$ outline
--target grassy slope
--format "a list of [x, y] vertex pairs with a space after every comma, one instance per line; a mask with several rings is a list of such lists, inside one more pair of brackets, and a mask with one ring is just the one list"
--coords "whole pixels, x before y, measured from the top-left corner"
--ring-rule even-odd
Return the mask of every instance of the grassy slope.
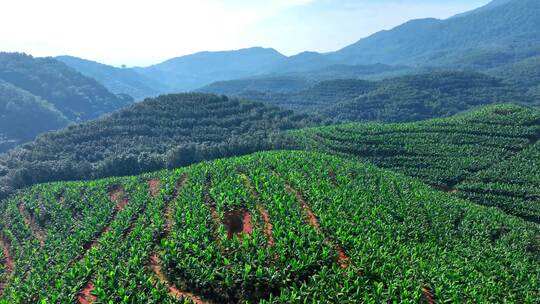
[[[91, 292], [100, 302], [171, 303], [173, 285], [187, 297], [197, 297], [216, 302], [293, 302], [301, 300], [331, 302], [388, 302], [417, 303], [432, 296], [438, 301], [477, 302], [533, 302], [539, 297], [540, 263], [538, 259], [540, 228], [494, 209], [485, 208], [433, 190], [419, 182], [395, 173], [332, 156], [306, 152], [266, 152], [243, 157], [198, 164], [191, 167], [133, 177], [38, 185], [18, 193], [3, 204], [1, 222], [3, 243], [10, 245], [15, 265], [13, 270], [1, 268], [1, 281], [6, 283], [1, 303], [47, 299], [51, 302], [73, 302], [81, 290], [92, 285]], [[251, 236], [228, 238], [222, 222], [230, 210], [242, 210], [250, 215], [253, 228]], [[114, 185], [123, 185], [119, 197], [129, 198], [124, 208], [114, 208], [116, 202], [108, 196]], [[149, 178], [158, 178], [161, 184], [156, 197], [150, 196]], [[155, 275], [156, 262], [168, 280], [166, 284]], [[98, 241], [85, 246], [92, 238]], [[309, 222], [311, 212], [316, 218]], [[36, 235], [41, 235], [42, 246]]]
[[[526, 153], [537, 139], [540, 133], [540, 112], [528, 108], [510, 105], [496, 105], [452, 117], [405, 124], [349, 124], [294, 131], [293, 135], [310, 149], [330, 151], [343, 155], [352, 155], [380, 166], [419, 178], [425, 182], [443, 190], [455, 192], [455, 185], [473, 178], [478, 171], [486, 170], [498, 164], [526, 158], [523, 163], [534, 163], [534, 154]], [[540, 218], [540, 206], [534, 198], [526, 208], [521, 204], [513, 204], [509, 199], [506, 203], [502, 200], [493, 204], [506, 211], [538, 222]], [[524, 191], [535, 197], [533, 189], [539, 185], [536, 171], [522, 171], [517, 172], [532, 183]], [[459, 191], [458, 195], [466, 195]]]

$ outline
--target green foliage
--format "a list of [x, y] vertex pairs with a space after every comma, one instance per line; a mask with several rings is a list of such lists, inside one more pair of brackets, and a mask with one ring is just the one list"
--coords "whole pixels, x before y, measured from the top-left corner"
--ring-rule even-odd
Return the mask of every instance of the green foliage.
[[477, 73], [467, 72], [433, 72], [429, 73], [402, 77], [381, 81], [375, 89], [356, 98], [330, 104], [325, 108], [319, 111], [324, 117], [331, 117], [338, 120], [357, 121], [376, 121], [395, 122], [412, 121], [438, 117], [446, 117], [482, 105], [511, 102], [516, 103], [531, 103], [532, 99], [525, 94], [522, 90], [507, 84], [498, 79]]
[[95, 118], [101, 115], [112, 111], [131, 103], [132, 99], [127, 96], [119, 96], [112, 94], [96, 81], [77, 72], [61, 62], [51, 58], [34, 58], [28, 55], [17, 53], [0, 53], [0, 78], [49, 102], [66, 117], [72, 121], [81, 121]]
[[[540, 221], [540, 206], [536, 203], [526, 203], [538, 200], [538, 173], [533, 170], [527, 173], [526, 168], [536, 166], [535, 153], [537, 147], [530, 148], [531, 144], [540, 137], [540, 112], [528, 108], [511, 105], [496, 105], [452, 117], [412, 123], [392, 124], [348, 124], [293, 131], [292, 136], [309, 149], [321, 150], [348, 156], [352, 155], [380, 166], [419, 178], [439, 189], [458, 193], [467, 197], [476, 197], [478, 202], [499, 207], [507, 212], [536, 222]], [[501, 176], [504, 185], [497, 186], [508, 191], [498, 191], [503, 195], [495, 200], [491, 197], [489, 180], [483, 185], [464, 183], [464, 191], [471, 189], [470, 193], [462, 193], [460, 183], [469, 179], [483, 179], [473, 177], [476, 172], [483, 171], [489, 176]], [[521, 188], [511, 182], [516, 175], [528, 181], [521, 184]], [[513, 199], [519, 192], [526, 200]], [[478, 186], [480, 191], [472, 191]], [[501, 164], [499, 169], [493, 165]]]
[[136, 174], [169, 167], [176, 167], [207, 159], [237, 155], [287, 146], [287, 142], [282, 141], [279, 135], [281, 130], [317, 125], [308, 115], [296, 115], [291, 112], [257, 103], [240, 101], [206, 94], [179, 94], [161, 96], [154, 99], [150, 99], [91, 122], [70, 126], [65, 129], [44, 135], [35, 140], [0, 157], [0, 167], [1, 185], [17, 189], [35, 183], [59, 180], [87, 179], [101, 177]]
[[517, 83], [513, 85], [506, 83], [499, 79], [479, 73], [469, 72], [443, 72], [433, 71], [419, 74], [388, 79], [376, 82], [361, 80], [331, 80], [318, 83], [309, 88], [293, 92], [285, 92], [245, 89], [233, 81], [216, 84], [203, 89], [219, 93], [224, 92], [248, 99], [267, 103], [300, 112], [309, 113], [314, 113], [324, 118], [339, 121], [375, 121], [396, 122], [420, 120], [429, 118], [450, 116], [480, 105], [511, 102], [532, 104], [534, 92], [529, 92]]
[[50, 103], [10, 84], [0, 80], [0, 134], [4, 136], [6, 142], [0, 145], [0, 152], [4, 152], [16, 145], [33, 139], [37, 134], [66, 126], [68, 122], [67, 118]]
[[[0, 278], [5, 284], [0, 303], [40, 302], [73, 303], [85, 284], [92, 282], [95, 287], [92, 292], [100, 303], [172, 303], [177, 302], [149, 266], [150, 255], [158, 258], [169, 285], [217, 303], [257, 302], [266, 303], [317, 302], [326, 303], [418, 303], [426, 299], [421, 289], [427, 289], [438, 302], [473, 303], [502, 302], [534, 303], [539, 297], [540, 267], [537, 248], [540, 229], [535, 225], [505, 214], [494, 208], [485, 208], [431, 189], [419, 182], [375, 167], [322, 154], [290, 151], [259, 153], [243, 157], [204, 163], [172, 171], [164, 171], [137, 177], [113, 178], [88, 182], [66, 182], [38, 185], [18, 193], [1, 206], [0, 224], [4, 238], [11, 244], [15, 265], [13, 272], [0, 272]], [[224, 223], [230, 210], [243, 210], [251, 215], [252, 233], [228, 236]], [[28, 212], [45, 231], [47, 237], [42, 247], [17, 208], [23, 201]], [[129, 202], [123, 210], [115, 212], [114, 203], [108, 196], [113, 185], [122, 185]], [[305, 207], [300, 203], [299, 194], [316, 217], [320, 230], [309, 225]], [[161, 187], [156, 197], [149, 196], [148, 178], [159, 178]], [[338, 262], [338, 247], [348, 256], [348, 267], [342, 267]], [[267, 231], [262, 209], [267, 211], [272, 228], [270, 235]], [[83, 245], [94, 238], [98, 240], [89, 250]]]

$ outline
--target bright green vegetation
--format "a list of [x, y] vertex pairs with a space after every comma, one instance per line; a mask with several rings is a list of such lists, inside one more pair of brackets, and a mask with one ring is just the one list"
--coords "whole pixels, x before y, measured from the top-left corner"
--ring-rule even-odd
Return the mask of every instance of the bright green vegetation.
[[0, 186], [15, 189], [36, 183], [61, 180], [87, 179], [101, 177], [137, 174], [168, 167], [172, 168], [189, 164], [203, 160], [244, 154], [281, 147], [285, 145], [278, 135], [283, 130], [317, 125], [318, 123], [305, 114], [298, 115], [288, 111], [258, 103], [237, 100], [205, 94], [178, 94], [176, 95], [165, 95], [136, 104], [105, 117], [89, 122], [70, 126], [65, 129], [43, 135], [36, 140], [16, 149], [0, 157]]
[[[521, 192], [526, 202], [514, 203], [506, 197], [493, 200], [483, 191], [476, 193], [478, 202], [497, 206], [510, 213], [538, 221], [540, 208], [537, 193], [538, 175], [533, 167], [537, 163], [534, 154], [538, 147], [531, 147], [540, 134], [540, 112], [528, 108], [511, 105], [496, 105], [452, 117], [404, 124], [348, 124], [301, 130], [292, 132], [293, 137], [310, 149], [328, 151], [342, 155], [354, 155], [360, 159], [369, 161], [381, 167], [390, 169], [419, 178], [425, 182], [443, 190], [454, 192], [454, 186], [459, 183], [475, 176], [478, 171], [488, 170], [478, 174], [480, 179], [486, 174], [493, 177], [497, 176], [506, 182], [505, 187], [519, 188], [519, 178], [514, 186], [509, 184], [516, 175], [527, 181], [522, 183]], [[474, 193], [468, 193], [465, 197], [472, 197]], [[500, 164], [500, 169], [494, 166]]]
[[470, 200], [486, 205], [502, 206], [503, 209], [508, 210], [536, 223], [540, 223], [540, 142], [538, 137], [534, 139], [537, 142], [508, 160], [497, 164], [476, 174], [457, 186], [460, 194]]
[[132, 103], [132, 98], [125, 95], [114, 95], [96, 81], [81, 74], [61, 62], [51, 58], [35, 58], [28, 55], [17, 53], [0, 53], [0, 79], [10, 83], [24, 90], [49, 102], [66, 117], [72, 121], [82, 121], [92, 119], [115, 110]]
[[322, 81], [306, 89], [290, 92], [267, 91], [254, 89], [246, 90], [238, 83], [233, 81], [225, 82], [206, 87], [205, 91], [221, 94], [230, 94], [251, 100], [263, 102], [299, 112], [315, 114], [327, 119], [342, 121], [369, 121], [402, 122], [449, 116], [482, 105], [510, 102], [532, 104], [534, 94], [518, 87], [519, 84], [509, 84], [497, 78], [478, 73], [468, 72], [424, 72], [419, 74], [398, 77], [375, 82], [371, 81], [349, 79]]
[[[168, 291], [172, 286], [216, 303], [236, 302], [240, 301], [274, 303], [305, 301], [378, 303], [385, 302], [417, 303], [432, 294], [437, 302], [505, 302], [534, 303], [540, 296], [539, 227], [493, 208], [485, 208], [431, 189], [418, 181], [367, 165], [333, 156], [307, 152], [265, 152], [248, 156], [198, 164], [191, 167], [133, 177], [107, 179], [88, 182], [66, 182], [38, 185], [11, 196], [2, 207], [1, 228], [4, 243], [10, 244], [15, 269], [0, 269], [0, 279], [5, 283], [0, 303], [34, 302], [73, 303], [83, 288], [93, 286], [92, 293], [100, 303], [171, 303], [175, 300]], [[151, 196], [148, 179], [159, 179], [158, 196]], [[236, 222], [245, 233], [228, 236], [232, 226], [223, 223]], [[155, 274], [156, 262], [160, 265], [166, 281]], [[121, 198], [127, 198], [124, 208], [115, 208]], [[251, 233], [246, 228], [248, 221], [253, 225]], [[108, 197], [117, 192], [116, 199]]]
[[51, 130], [61, 128], [68, 124], [68, 119], [50, 103], [26, 91], [0, 80], [0, 137], [4, 138], [0, 143], [0, 152], [4, 152], [9, 149], [20, 143], [32, 140], [37, 134]]

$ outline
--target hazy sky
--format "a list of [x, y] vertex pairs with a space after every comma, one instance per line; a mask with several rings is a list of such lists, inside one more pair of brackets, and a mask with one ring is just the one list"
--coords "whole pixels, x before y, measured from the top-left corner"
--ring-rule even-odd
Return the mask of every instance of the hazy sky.
[[379, 30], [391, 28], [410, 19], [428, 17], [444, 18], [486, 4], [490, 0], [1, 0], [0, 5], [0, 51], [19, 51], [41, 56], [68, 54], [114, 65], [146, 65], [159, 62], [169, 58], [206, 50], [210, 51], [236, 49], [254, 46], [272, 47], [287, 55], [292, 55], [306, 50], [324, 52], [337, 50]]

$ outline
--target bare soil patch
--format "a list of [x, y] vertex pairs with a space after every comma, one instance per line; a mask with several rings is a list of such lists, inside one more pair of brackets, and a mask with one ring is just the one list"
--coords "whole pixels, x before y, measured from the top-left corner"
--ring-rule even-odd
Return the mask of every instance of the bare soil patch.
[[161, 263], [158, 256], [156, 254], [152, 254], [149, 258], [149, 264], [156, 277], [168, 290], [170, 295], [178, 300], [183, 299], [187, 299], [191, 301], [196, 304], [205, 304], [210, 302], [204, 300], [200, 297], [190, 292], [182, 291], [176, 287], [170, 282], [165, 274], [162, 270]]
[[97, 297], [92, 294], [92, 290], [93, 291], [95, 287], [93, 283], [94, 282], [88, 281], [78, 295], [77, 300], [79, 304], [91, 304], [96, 302], [97, 301]]
[[45, 242], [46, 236], [46, 234], [39, 225], [33, 217], [27, 211], [23, 202], [19, 202], [17, 205], [18, 208], [20, 213], [23, 218], [24, 223], [30, 227], [37, 240], [39, 241], [41, 247], [43, 247]]
[[273, 229], [268, 211], [260, 201], [260, 196], [254, 187], [247, 175], [241, 173], [240, 175], [244, 182], [245, 187], [250, 191], [252, 197], [255, 199], [257, 208], [262, 217], [264, 224], [264, 231], [266, 235], [267, 239], [267, 245], [271, 246], [275, 245], [272, 234], [272, 229]]
[[224, 216], [223, 223], [227, 232], [228, 239], [232, 239], [235, 235], [239, 237], [243, 235], [250, 235], [253, 230], [252, 218], [251, 214], [248, 210], [242, 209], [232, 210], [225, 213]]
[[[308, 220], [309, 225], [313, 227], [318, 233], [323, 233], [320, 225], [318, 220], [316, 216], [309, 205], [309, 204], [302, 194], [287, 183], [285, 185], [287, 192], [295, 196], [296, 199], [300, 204], [305, 213]], [[344, 249], [336, 243], [332, 242], [329, 238], [325, 238], [326, 243], [335, 249], [338, 255], [338, 263], [342, 268], [346, 268], [350, 266], [350, 259], [347, 255]]]
[[430, 304], [435, 304], [436, 302], [434, 296], [431, 291], [431, 290], [425, 287], [424, 286], [421, 290], [422, 294], [422, 298], [421, 303]]
[[[12, 254], [11, 249], [11, 247], [9, 243], [5, 238], [4, 236], [0, 236], [0, 246], [3, 252], [4, 257], [4, 261], [3, 262], [5, 266], [6, 272], [5, 277], [9, 277], [9, 276], [13, 271], [15, 264]], [[3, 294], [4, 287], [6, 282], [2, 281], [1, 283], [0, 281], [0, 295]]]
[[106, 221], [103, 226], [97, 234], [91, 239], [87, 241], [83, 244], [83, 252], [78, 256], [74, 259], [70, 265], [77, 261], [79, 261], [83, 259], [87, 251], [97, 245], [99, 238], [110, 230], [110, 225], [114, 220], [119, 212], [122, 211], [129, 202], [129, 198], [125, 194], [123, 188], [117, 185], [109, 188], [109, 195], [111, 200], [116, 203], [111, 215]]
[[160, 184], [160, 180], [158, 179], [152, 179], [148, 181], [150, 196], [153, 197], [157, 197], [159, 193]]

